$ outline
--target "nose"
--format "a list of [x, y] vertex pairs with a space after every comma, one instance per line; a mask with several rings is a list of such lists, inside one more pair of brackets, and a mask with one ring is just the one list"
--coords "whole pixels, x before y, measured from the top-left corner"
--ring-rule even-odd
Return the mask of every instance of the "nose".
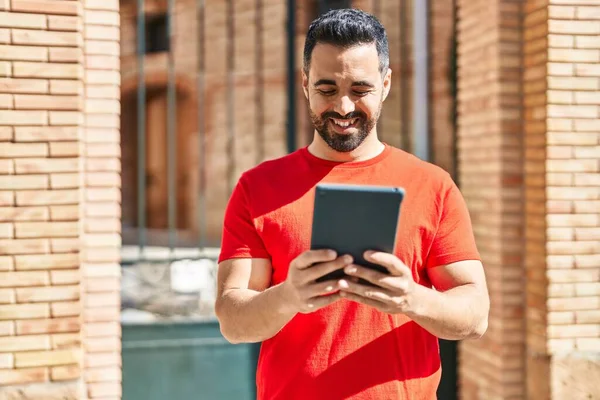
[[344, 116], [351, 112], [355, 111], [355, 105], [353, 101], [347, 96], [343, 96], [339, 97], [335, 104], [334, 111], [338, 113], [342, 116]]

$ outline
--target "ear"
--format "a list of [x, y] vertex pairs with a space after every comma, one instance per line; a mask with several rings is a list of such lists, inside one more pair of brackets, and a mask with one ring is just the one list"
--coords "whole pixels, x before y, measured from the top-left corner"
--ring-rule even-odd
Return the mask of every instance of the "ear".
[[308, 93], [308, 77], [305, 72], [303, 68], [302, 71], [302, 86], [305, 96], [307, 100], [309, 98]]
[[383, 101], [386, 99], [391, 89], [391, 83], [392, 71], [389, 67], [383, 80]]

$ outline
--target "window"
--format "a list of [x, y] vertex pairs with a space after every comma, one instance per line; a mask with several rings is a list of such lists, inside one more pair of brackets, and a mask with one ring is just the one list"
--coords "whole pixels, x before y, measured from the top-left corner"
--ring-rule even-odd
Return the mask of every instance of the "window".
[[168, 32], [168, 18], [167, 14], [159, 14], [161, 15], [146, 16], [146, 54], [151, 53], [162, 52], [169, 51], [170, 43]]

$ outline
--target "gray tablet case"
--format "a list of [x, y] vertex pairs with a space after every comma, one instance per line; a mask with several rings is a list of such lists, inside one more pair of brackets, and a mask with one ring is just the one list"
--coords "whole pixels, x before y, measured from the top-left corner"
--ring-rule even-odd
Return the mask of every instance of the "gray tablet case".
[[[314, 204], [314, 210], [311, 239], [311, 249], [332, 249], [337, 251], [338, 255], [351, 254], [356, 264], [372, 268], [388, 273], [384, 267], [370, 263], [364, 260], [363, 255], [366, 250], [375, 250], [390, 253], [394, 252], [395, 243], [401, 205], [405, 194], [404, 188], [363, 185], [319, 184], [316, 188]], [[318, 281], [341, 278], [345, 276], [342, 269], [318, 279]]]

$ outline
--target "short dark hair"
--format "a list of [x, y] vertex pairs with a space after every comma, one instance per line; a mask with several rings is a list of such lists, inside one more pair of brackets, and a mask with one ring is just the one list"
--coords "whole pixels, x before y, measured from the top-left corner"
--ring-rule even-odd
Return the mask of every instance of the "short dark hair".
[[346, 9], [338, 9], [332, 10], [315, 19], [309, 26], [305, 42], [303, 59], [305, 72], [308, 74], [313, 50], [317, 43], [322, 43], [347, 48], [363, 44], [370, 44], [375, 43], [379, 59], [379, 68], [381, 73], [386, 73], [389, 66], [389, 51], [387, 35], [385, 29], [376, 17], [361, 10], [348, 8]]

